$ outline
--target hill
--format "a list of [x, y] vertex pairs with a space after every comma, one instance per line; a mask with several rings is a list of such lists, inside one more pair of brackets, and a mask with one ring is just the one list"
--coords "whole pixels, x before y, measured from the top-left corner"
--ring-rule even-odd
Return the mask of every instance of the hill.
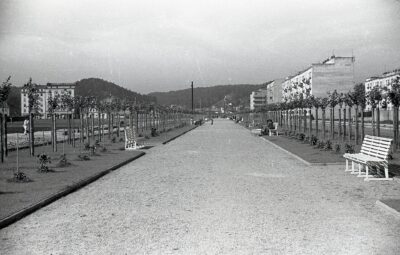
[[102, 99], [109, 97], [111, 95], [114, 97], [122, 99], [126, 99], [134, 101], [135, 99], [138, 103], [142, 102], [143, 103], [154, 102], [156, 101], [155, 97], [140, 94], [132, 91], [110, 82], [97, 78], [90, 78], [84, 79], [76, 82], [75, 93], [76, 95], [85, 96], [93, 96], [97, 98]]
[[[263, 87], [263, 84], [254, 85], [248, 84], [242, 84], [238, 85], [220, 85], [209, 87], [202, 87], [194, 88], [194, 102], [195, 108], [202, 107], [223, 106], [225, 98], [235, 106], [248, 106], [250, 101], [249, 96], [251, 92], [260, 88]], [[147, 95], [157, 98], [157, 104], [166, 105], [180, 105], [191, 109], [191, 88], [188, 89], [165, 92], [154, 92]]]

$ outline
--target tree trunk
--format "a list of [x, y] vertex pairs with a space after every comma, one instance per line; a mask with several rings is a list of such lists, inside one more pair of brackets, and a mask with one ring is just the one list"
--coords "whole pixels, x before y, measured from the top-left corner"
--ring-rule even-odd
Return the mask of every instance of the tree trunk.
[[80, 142], [83, 143], [85, 138], [84, 137], [84, 115], [81, 113], [79, 113], [80, 119]]
[[363, 142], [365, 135], [365, 125], [364, 112], [364, 108], [362, 108], [361, 111], [361, 142]]
[[316, 137], [318, 137], [319, 133], [319, 122], [318, 118], [319, 118], [318, 114], [318, 110], [320, 109], [316, 108], [315, 109], [315, 123], [316, 131], [315, 129]]
[[335, 136], [334, 116], [335, 114], [334, 115], [334, 110], [335, 110], [333, 106], [331, 109], [331, 117], [330, 115], [331, 123], [331, 140], [334, 140]]
[[343, 140], [342, 138], [343, 142], [344, 142], [346, 138], [347, 134], [346, 129], [346, 108], [347, 107], [343, 108]]
[[351, 142], [352, 130], [352, 124], [351, 111], [351, 107], [349, 107], [348, 110], [348, 132], [349, 130], [348, 135], [348, 141]]
[[376, 109], [376, 120], [377, 118], [376, 122], [377, 136], [380, 136], [380, 109], [378, 106]]
[[0, 156], [2, 164], [4, 161], [4, 149], [3, 145], [4, 143], [4, 139], [3, 122], [3, 117], [4, 119], [3, 115], [0, 115], [0, 153], [1, 155]]
[[398, 124], [398, 107], [394, 106], [393, 107], [393, 140], [394, 144], [393, 145], [393, 151], [395, 152], [397, 150], [398, 142], [398, 137], [399, 139], [398, 132], [398, 128], [397, 130]]
[[307, 118], [306, 114], [307, 116], [307, 111], [306, 109], [302, 109], [303, 113], [303, 131], [305, 135], [307, 132]]
[[339, 120], [338, 125], [338, 131], [339, 139], [342, 139], [342, 108], [339, 108], [338, 115], [338, 119], [339, 117], [338, 122]]
[[68, 122], [68, 144], [71, 144], [72, 142], [72, 135], [71, 128], [72, 130], [71, 125], [71, 116], [72, 118], [71, 114], [67, 114]]
[[117, 137], [120, 137], [120, 132], [121, 128], [120, 121], [120, 115], [118, 112], [117, 119], [117, 123], [118, 121], [117, 126]]
[[375, 130], [375, 108], [372, 108], [372, 117], [371, 124], [373, 135], [374, 136], [376, 135]]
[[90, 144], [90, 139], [89, 128], [90, 130], [89, 118], [91, 118], [89, 114], [90, 113], [86, 113], [86, 137], [88, 141], [88, 144]]
[[33, 113], [29, 113], [29, 133], [30, 149], [30, 155], [33, 156], [35, 155], [34, 140], [34, 123]]
[[5, 157], [8, 157], [8, 141], [7, 136], [8, 132], [7, 128], [8, 130], [7, 123], [7, 116], [5, 113], [3, 116], [3, 121], [4, 125], [3, 123], [4, 140], [4, 149]]
[[94, 114], [92, 114], [91, 117], [91, 136], [94, 143], [95, 141], [95, 129], [94, 131], [95, 127], [94, 129], [95, 123]]
[[323, 138], [325, 141], [326, 137], [326, 120], [325, 113], [326, 109], [322, 109], [322, 126]]
[[308, 132], [309, 134], [308, 135], [311, 140], [312, 130], [312, 112], [311, 108], [308, 109], [309, 119], [309, 128], [308, 126], [309, 132]]
[[355, 112], [355, 144], [358, 145], [359, 143], [359, 121], [358, 114], [359, 108], [358, 110], [358, 105], [356, 105]]

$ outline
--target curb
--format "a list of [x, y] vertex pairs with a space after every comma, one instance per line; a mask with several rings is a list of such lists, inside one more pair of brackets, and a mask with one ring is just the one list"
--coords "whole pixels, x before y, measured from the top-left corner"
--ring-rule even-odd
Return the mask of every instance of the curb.
[[100, 172], [94, 175], [89, 177], [69, 186], [46, 198], [15, 213], [5, 218], [0, 221], [0, 229], [4, 228], [27, 216], [32, 213], [41, 208], [44, 207], [57, 200], [82, 188], [87, 185], [95, 181], [109, 173], [145, 155], [144, 151], [139, 154], [115, 165], [110, 168]]
[[199, 126], [197, 125], [191, 128], [192, 129], [187, 130], [184, 132], [178, 135], [167, 140], [162, 143], [164, 145], [170, 142], [183, 135], [190, 131], [191, 131]]
[[295, 158], [303, 163], [308, 166], [311, 166], [311, 163], [303, 159], [295, 154], [291, 153], [293, 152], [288, 151], [285, 149], [277, 145], [263, 137], [259, 137], [271, 145], [278, 149], [279, 149]]
[[398, 219], [400, 219], [400, 212], [387, 205], [381, 201], [379, 200], [377, 200], [376, 203], [377, 206], [388, 213], [392, 215]]
[[312, 163], [305, 160], [299, 156], [279, 146], [263, 137], [260, 137], [260, 138], [277, 148], [289, 154], [294, 157], [308, 166], [324, 166], [335, 165], [339, 166], [344, 164], [340, 162], [334, 163]]

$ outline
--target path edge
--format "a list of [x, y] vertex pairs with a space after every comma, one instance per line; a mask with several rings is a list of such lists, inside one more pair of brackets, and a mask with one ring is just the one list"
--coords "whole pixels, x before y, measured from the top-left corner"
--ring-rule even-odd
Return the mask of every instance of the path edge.
[[146, 153], [141, 151], [138, 155], [136, 155], [109, 168], [94, 175], [80, 181], [74, 184], [70, 185], [65, 188], [34, 204], [30, 205], [19, 211], [1, 220], [0, 221], [0, 230], [12, 224], [38, 210], [54, 202], [59, 199], [72, 193], [77, 191], [82, 188], [117, 169], [145, 155]]
[[378, 201], [377, 199], [376, 204], [379, 208], [392, 215], [398, 219], [400, 219], [400, 212], [391, 207], [379, 200]]
[[167, 140], [162, 143], [164, 145], [170, 142], [183, 135], [190, 131], [191, 131], [199, 126], [200, 125], [196, 125], [191, 128], [180, 134], [178, 134], [178, 135], [171, 138]]

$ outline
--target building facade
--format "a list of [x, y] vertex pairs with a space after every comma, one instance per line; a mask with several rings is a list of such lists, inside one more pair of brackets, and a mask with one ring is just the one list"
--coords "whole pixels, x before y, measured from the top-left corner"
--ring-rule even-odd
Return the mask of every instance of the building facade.
[[290, 101], [301, 95], [305, 98], [310, 95], [313, 95], [317, 97], [325, 97], [328, 92], [335, 90], [340, 93], [345, 93], [351, 90], [354, 85], [354, 67], [355, 57], [340, 57], [332, 56], [321, 63], [312, 64], [311, 66], [295, 75], [286, 78], [282, 83], [282, 101]]
[[[365, 93], [367, 94], [375, 87], [377, 87], [391, 89], [392, 84], [397, 80], [395, 79], [400, 79], [400, 69], [397, 69], [392, 71], [383, 73], [383, 74], [377, 77], [371, 77], [367, 79], [366, 80], [364, 84], [365, 88]], [[392, 107], [391, 103], [387, 103], [387, 107], [390, 111]], [[367, 111], [371, 110], [371, 106], [367, 103], [366, 108]]]
[[282, 84], [283, 80], [274, 80], [272, 81], [271, 81], [266, 84], [267, 88], [267, 99], [266, 97], [267, 102], [265, 103], [269, 104], [278, 103], [282, 101]]
[[[48, 83], [45, 85], [37, 85], [38, 93], [37, 91], [38, 99], [38, 109], [37, 113], [41, 116], [40, 117], [45, 119], [51, 117], [49, 111], [48, 103], [48, 99], [57, 95], [61, 96], [68, 93], [71, 97], [75, 97], [75, 83]], [[21, 88], [21, 116], [25, 116], [29, 114], [29, 109], [28, 96], [25, 90]], [[65, 115], [71, 112], [66, 109], [59, 108], [55, 112], [56, 114], [61, 115]]]
[[250, 94], [250, 110], [260, 110], [262, 107], [267, 105], [267, 101], [268, 89], [266, 88], [261, 88], [260, 90], [254, 91]]

